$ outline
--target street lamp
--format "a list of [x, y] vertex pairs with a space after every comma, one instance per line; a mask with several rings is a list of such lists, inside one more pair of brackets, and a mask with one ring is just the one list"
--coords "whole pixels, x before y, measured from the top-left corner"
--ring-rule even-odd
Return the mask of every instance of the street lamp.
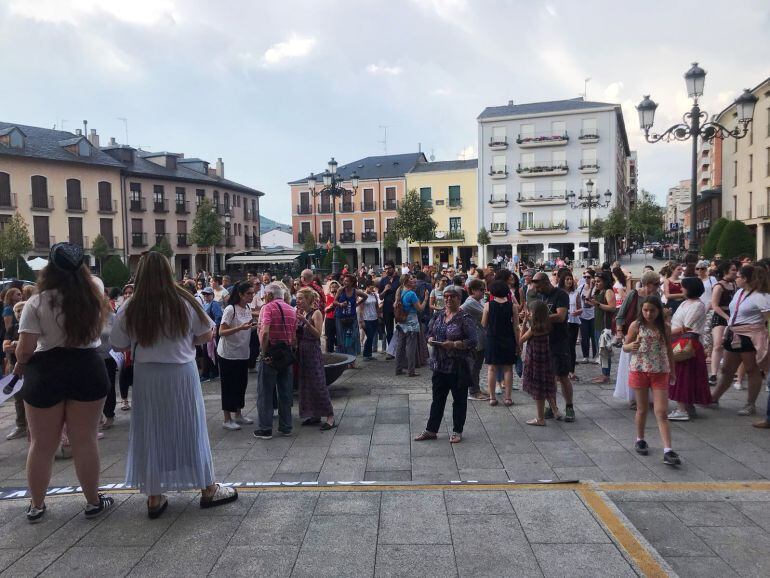
[[737, 139], [743, 138], [747, 135], [753, 116], [755, 106], [758, 99], [747, 88], [735, 101], [738, 123], [742, 128], [736, 127], [731, 130], [716, 122], [702, 122], [708, 118], [708, 114], [700, 109], [697, 99], [703, 95], [706, 73], [697, 63], [693, 63], [691, 68], [684, 74], [688, 96], [694, 100], [691, 110], [683, 115], [683, 122], [672, 126], [662, 133], [650, 133], [654, 120], [655, 112], [658, 105], [647, 94], [637, 107], [640, 126], [648, 143], [653, 143], [663, 140], [667, 142], [673, 140], [684, 141], [692, 137], [691, 180], [691, 220], [689, 232], [689, 251], [697, 255], [698, 251], [696, 234], [697, 210], [697, 198], [698, 136], [705, 143], [717, 137], [724, 139], [730, 137]]
[[585, 194], [582, 190], [577, 197], [572, 190], [567, 196], [573, 209], [580, 208], [588, 208], [588, 260], [590, 264], [592, 258], [591, 241], [592, 208], [605, 208], [609, 206], [612, 197], [612, 193], [608, 188], [604, 194], [593, 193], [594, 183], [590, 178], [585, 184]]
[[350, 174], [349, 179], [352, 186], [352, 190], [346, 189], [341, 186], [344, 181], [343, 176], [337, 174], [338, 162], [332, 157], [322, 176], [323, 188], [316, 190], [317, 178], [312, 172], [307, 180], [307, 185], [310, 192], [315, 198], [325, 193], [329, 195], [332, 205], [333, 220], [332, 225], [332, 274], [335, 275], [339, 273], [339, 263], [337, 249], [336, 200], [347, 194], [353, 196], [356, 194], [359, 183], [359, 178], [355, 170]]

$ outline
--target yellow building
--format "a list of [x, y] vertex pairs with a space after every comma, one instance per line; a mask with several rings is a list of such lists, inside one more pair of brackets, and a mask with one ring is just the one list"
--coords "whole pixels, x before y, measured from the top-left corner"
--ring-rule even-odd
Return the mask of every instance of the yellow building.
[[415, 190], [419, 194], [424, 205], [431, 208], [433, 218], [438, 225], [434, 238], [420, 247], [415, 244], [410, 245], [409, 250], [410, 261], [439, 266], [451, 265], [456, 266], [461, 262], [466, 269], [470, 262], [477, 263], [478, 256], [477, 245], [478, 220], [477, 199], [477, 159], [419, 163], [406, 175], [407, 191]]

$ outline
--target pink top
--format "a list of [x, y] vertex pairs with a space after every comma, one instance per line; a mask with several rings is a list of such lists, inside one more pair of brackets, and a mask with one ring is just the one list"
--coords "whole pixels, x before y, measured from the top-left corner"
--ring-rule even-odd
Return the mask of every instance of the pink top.
[[[269, 326], [269, 342], [272, 344], [279, 342], [293, 343], [296, 326], [296, 313], [294, 308], [287, 304], [281, 299], [276, 299], [264, 305], [260, 311], [260, 323], [262, 327]], [[279, 310], [283, 310], [283, 319]]]

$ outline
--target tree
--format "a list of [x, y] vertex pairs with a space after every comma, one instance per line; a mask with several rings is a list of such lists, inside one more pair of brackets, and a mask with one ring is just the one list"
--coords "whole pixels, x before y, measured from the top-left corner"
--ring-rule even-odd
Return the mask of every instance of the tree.
[[173, 260], [174, 253], [169, 241], [168, 237], [165, 235], [161, 235], [157, 240], [156, 244], [149, 250], [155, 251], [163, 255], [173, 264], [172, 258]]
[[756, 239], [746, 224], [741, 221], [728, 221], [723, 230], [717, 246], [717, 251], [723, 259], [732, 259], [747, 255], [753, 258], [756, 250]]
[[477, 244], [482, 246], [486, 246], [491, 243], [491, 239], [489, 234], [485, 227], [482, 226], [478, 232], [477, 239]]
[[405, 197], [397, 211], [397, 216], [393, 224], [393, 229], [398, 238], [406, 240], [409, 243], [416, 243], [420, 244], [431, 240], [434, 235], [438, 224], [432, 219], [430, 209], [424, 206], [419, 195], [416, 190], [412, 189], [406, 193]]
[[398, 249], [398, 236], [396, 232], [392, 229], [386, 232], [383, 241], [383, 248], [386, 250], [394, 250]]
[[640, 192], [639, 198], [630, 211], [628, 221], [629, 231], [632, 241], [644, 243], [649, 240], [657, 240], [661, 238], [663, 233], [664, 217], [664, 209], [655, 203], [654, 197], [647, 191], [643, 189]]
[[315, 251], [317, 247], [314, 235], [308, 232], [304, 234], [303, 251], [309, 253], [311, 253]]
[[336, 250], [340, 268], [340, 272], [344, 266], [348, 264], [347, 257], [345, 253], [341, 249], [339, 246], [336, 246], [331, 249], [327, 251], [323, 259], [322, 263], [322, 267], [327, 270], [331, 270], [332, 261], [333, 255], [334, 250]]
[[26, 260], [22, 258], [9, 261], [4, 273], [4, 277], [32, 281], [36, 281], [37, 275], [29, 266]]
[[712, 226], [702, 248], [702, 254], [709, 259], [713, 258], [718, 253], [718, 245], [722, 234], [725, 228], [730, 222], [727, 218], [719, 218]]
[[610, 212], [603, 224], [602, 230], [604, 239], [611, 243], [612, 255], [617, 255], [617, 250], [618, 240], [626, 235], [627, 225], [627, 220], [622, 208], [615, 206]]
[[[223, 236], [222, 227], [213, 204], [210, 199], [204, 198], [198, 207], [193, 223], [191, 234], [191, 241], [199, 247], [208, 248], [212, 247], [222, 241]], [[213, 272], [213, 265], [211, 269]]]
[[28, 252], [33, 248], [29, 233], [28, 225], [20, 213], [16, 212], [0, 233], [0, 259], [6, 265], [6, 269], [11, 270], [10, 263], [15, 262], [14, 271], [23, 270], [18, 261]]
[[104, 261], [112, 254], [113, 250], [108, 244], [104, 237], [100, 234], [95, 237], [92, 245], [91, 252], [98, 261], [100, 274], [101, 274]]
[[122, 288], [127, 282], [130, 277], [130, 273], [128, 269], [119, 257], [115, 255], [112, 255], [107, 258], [102, 267], [102, 276], [105, 287], [115, 287]]
[[590, 235], [592, 239], [601, 239], [605, 236], [604, 231], [605, 220], [601, 218], [597, 218], [592, 220], [590, 227]]

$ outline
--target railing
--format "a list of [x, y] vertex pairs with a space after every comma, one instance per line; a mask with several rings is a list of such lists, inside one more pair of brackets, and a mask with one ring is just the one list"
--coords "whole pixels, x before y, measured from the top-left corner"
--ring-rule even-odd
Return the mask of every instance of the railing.
[[0, 196], [0, 208], [17, 208], [17, 196], [14, 192], [4, 196]]
[[169, 240], [169, 234], [167, 233], [156, 233], [155, 236], [155, 244], [157, 245], [161, 243], [164, 239]]
[[507, 147], [508, 143], [507, 140], [507, 136], [497, 137], [491, 136], [488, 145], [493, 148], [498, 147]]
[[395, 199], [387, 199], [382, 202], [383, 208], [383, 210], [397, 210], [398, 208], [398, 201]]
[[185, 200], [176, 200], [175, 205], [175, 210], [176, 214], [189, 214], [189, 201]]
[[542, 143], [542, 144], [549, 143], [561, 143], [569, 140], [569, 138], [566, 131], [560, 133], [550, 132], [535, 133], [519, 134], [516, 140], [517, 144]]
[[377, 233], [374, 231], [365, 231], [361, 233], [361, 241], [364, 242], [377, 242]]
[[540, 162], [524, 163], [519, 163], [517, 169], [517, 173], [547, 173], [557, 171], [568, 171], [568, 165], [566, 161], [561, 161], [554, 163], [544, 163]]
[[296, 208], [296, 212], [301, 215], [310, 214], [312, 213], [312, 205], [308, 204], [298, 204]]
[[35, 237], [34, 240], [34, 245], [36, 249], [40, 249], [49, 248], [56, 243], [54, 236], [50, 236], [42, 239]]
[[332, 233], [319, 233], [318, 238], [320, 243], [332, 242], [334, 238]]
[[232, 236], [225, 236], [225, 247], [230, 247], [230, 248], [235, 246], [235, 238]]
[[541, 221], [529, 223], [519, 222], [518, 231], [539, 231], [562, 230], [567, 230], [567, 225], [566, 221]]
[[762, 204], [764, 205], [759, 205], [758, 208], [757, 217], [762, 218], [767, 218], [769, 217], [766, 205]]
[[490, 166], [489, 175], [493, 177], [503, 177], [508, 175], [507, 164], [502, 166]]
[[177, 246], [182, 247], [187, 247], [189, 246], [188, 241], [188, 237], [187, 233], [177, 233]]
[[352, 231], [343, 231], [340, 236], [340, 242], [343, 243], [351, 243], [355, 242], [355, 233]]
[[598, 131], [595, 127], [591, 129], [580, 129], [579, 140], [583, 141], [588, 140], [599, 140], [599, 135]]
[[153, 206], [153, 211], [156, 213], [165, 213], [169, 212], [169, 204], [168, 199], [162, 198], [164, 199], [154, 199]]
[[31, 196], [31, 210], [47, 210], [49, 211], [54, 209], [54, 197], [52, 196], [45, 197], [46, 201], [46, 204], [40, 203], [36, 203], [35, 196]]
[[373, 201], [362, 201], [361, 204], [361, 211], [365, 211], [367, 212], [376, 210], [376, 203]]
[[[71, 212], [87, 212], [87, 198], [83, 197], [79, 197], [77, 200], [73, 199], [67, 198], [67, 202], [66, 211]], [[69, 202], [74, 201], [76, 202]]]
[[508, 198], [507, 194], [503, 195], [497, 195], [491, 194], [493, 195], [490, 195], [489, 203], [492, 204], [508, 204]]
[[448, 207], [451, 209], [458, 209], [462, 207], [462, 200], [459, 198], [452, 198], [448, 199]]
[[317, 213], [320, 214], [331, 214], [333, 211], [333, 204], [330, 202], [325, 204], [323, 203], [317, 205]]
[[435, 231], [432, 241], [443, 241], [464, 240], [465, 238], [464, 230], [454, 229], [442, 231]]
[[495, 223], [491, 223], [490, 230], [491, 233], [507, 233], [509, 229], [508, 228], [508, 223], [493, 222]]
[[130, 199], [129, 204], [129, 210], [132, 212], [146, 212], [146, 200], [143, 196], [139, 198]]
[[354, 203], [352, 202], [343, 202], [339, 204], [339, 212], [344, 213], [350, 213], [354, 212]]
[[147, 233], [141, 232], [131, 232], [131, 243], [132, 247], [146, 247], [148, 243], [147, 240]]
[[584, 161], [586, 160], [580, 162], [579, 169], [581, 171], [596, 171], [599, 169], [599, 165], [597, 161]]
[[421, 204], [422, 208], [428, 209], [431, 210], [433, 209], [433, 200], [431, 199], [421, 199]]
[[115, 199], [108, 199], [105, 203], [99, 202], [98, 210], [97, 212], [101, 214], [113, 214], [117, 212], [117, 203]]
[[517, 198], [517, 202], [522, 203], [522, 202], [553, 201], [557, 200], [566, 202], [567, 191], [555, 191], [548, 189], [548, 190], [524, 192], [519, 192]]

